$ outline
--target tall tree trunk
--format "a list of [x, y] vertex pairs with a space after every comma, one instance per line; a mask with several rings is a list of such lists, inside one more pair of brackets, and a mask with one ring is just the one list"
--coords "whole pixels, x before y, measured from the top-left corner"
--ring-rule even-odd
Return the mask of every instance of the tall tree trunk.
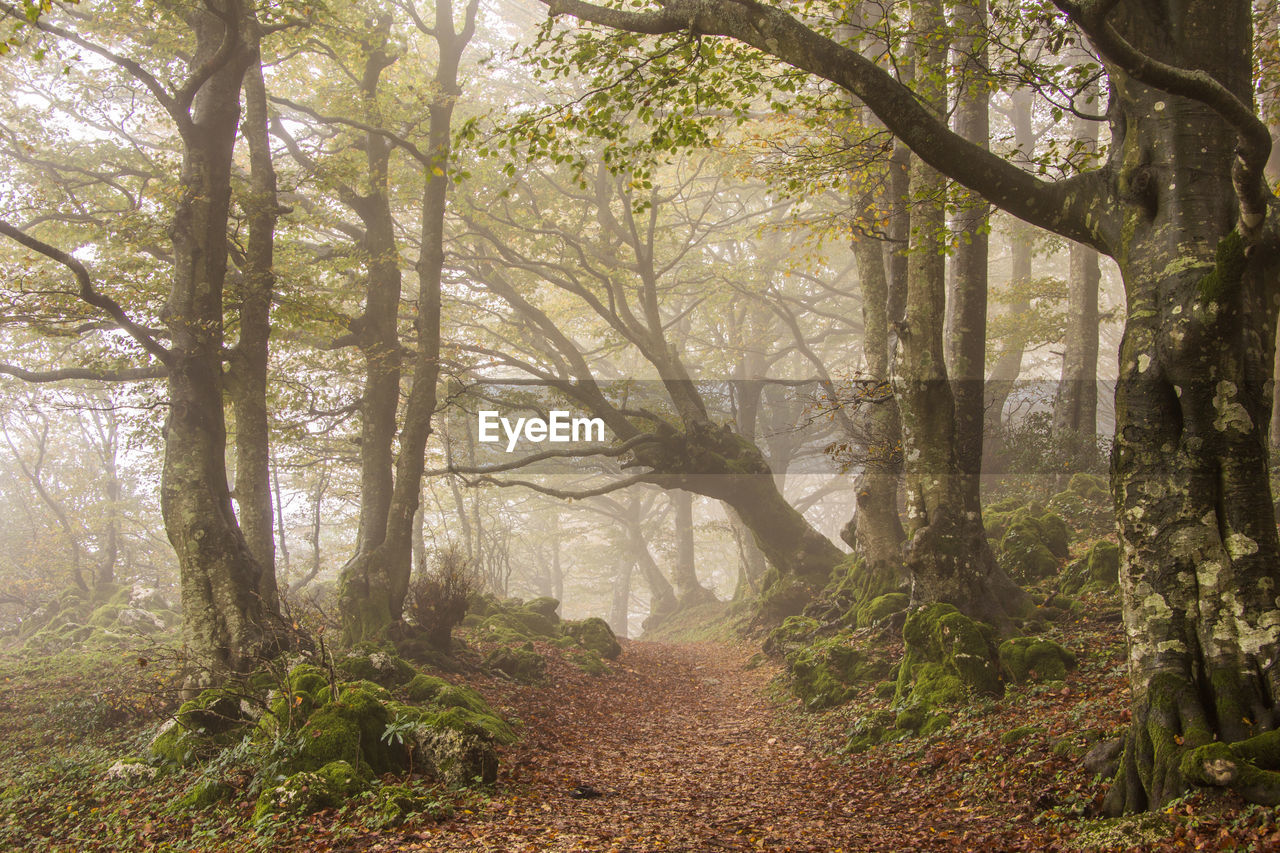
[[[1009, 333], [1002, 342], [1002, 346], [988, 377], [985, 393], [985, 426], [986, 444], [983, 467], [990, 476], [1003, 473], [1004, 422], [1002, 413], [1020, 375], [1027, 339], [1024, 329], [1031, 307], [1025, 291], [1032, 276], [1032, 250], [1036, 233], [1036, 228], [1016, 220], [1012, 226], [1010, 235], [1011, 271], [1009, 284], [1013, 294], [1007, 308], [1011, 318]], [[1012, 121], [1016, 146], [1028, 157], [1034, 154], [1035, 142], [1032, 120], [1033, 95], [1025, 89], [1017, 89], [1011, 95]]]
[[[1069, 249], [1067, 323], [1062, 370], [1054, 405], [1054, 429], [1059, 442], [1067, 443], [1078, 453], [1096, 452], [1097, 373], [1099, 349], [1099, 292], [1101, 277], [1098, 252], [1091, 247], [1073, 242]], [[1073, 121], [1073, 137], [1089, 151], [1096, 151], [1099, 135], [1098, 122], [1077, 117]], [[1101, 92], [1096, 84], [1085, 90], [1076, 107], [1081, 111], [1097, 113], [1102, 111]]]
[[271, 463], [267, 399], [270, 317], [274, 279], [273, 270], [274, 234], [278, 211], [275, 170], [272, 162], [269, 139], [267, 99], [258, 43], [250, 46], [257, 57], [244, 77], [245, 118], [241, 131], [247, 143], [250, 160], [250, 192], [243, 205], [248, 219], [248, 239], [240, 277], [239, 340], [231, 355], [227, 381], [235, 422], [235, 496], [241, 527], [250, 550], [262, 570], [258, 589], [268, 607], [276, 608], [278, 595], [275, 568], [275, 544], [270, 475]]
[[[1121, 241], [1116, 250], [1129, 306], [1116, 393], [1117, 430], [1111, 463], [1122, 549], [1121, 587], [1125, 601], [1132, 716], [1119, 776], [1106, 801], [1109, 812], [1160, 807], [1185, 790], [1187, 769], [1197, 776], [1207, 770], [1181, 762], [1187, 749], [1216, 741], [1233, 742], [1276, 727], [1280, 650], [1280, 613], [1275, 598], [1280, 576], [1280, 545], [1271, 506], [1266, 435], [1275, 328], [1276, 248], [1237, 231], [1239, 211], [1231, 177], [1238, 137], [1207, 106], [1143, 86], [1117, 68], [1109, 68], [1117, 96], [1111, 127], [1122, 186], [1129, 188]], [[1111, 18], [1118, 32], [1147, 54], [1188, 58], [1246, 103], [1251, 102], [1251, 27], [1249, 3], [1191, 3], [1175, 27], [1145, 7], [1120, 6]], [[1251, 795], [1275, 803], [1280, 793], [1273, 782]]]
[[704, 603], [715, 599], [714, 594], [700, 583], [697, 576], [697, 568], [692, 494], [683, 490], [672, 490], [668, 495], [674, 510], [674, 529], [676, 544], [676, 556], [673, 577], [676, 593], [680, 606], [685, 607]]
[[340, 586], [343, 605], [344, 637], [350, 642], [384, 636], [400, 619], [411, 572], [413, 518], [420, 501], [426, 444], [432, 432], [432, 418], [436, 406], [440, 348], [441, 285], [444, 262], [444, 221], [449, 181], [452, 114], [461, 90], [458, 84], [459, 61], [474, 31], [478, 0], [470, 0], [466, 7], [464, 27], [458, 31], [451, 2], [440, 0], [436, 5], [435, 26], [428, 29], [440, 49], [434, 82], [436, 94], [429, 107], [428, 138], [425, 158], [420, 161], [424, 181], [420, 223], [420, 250], [416, 265], [418, 284], [418, 308], [414, 323], [417, 339], [412, 378], [399, 438], [399, 448], [384, 535], [377, 548], [357, 554], [343, 569]]
[[649, 614], [644, 623], [644, 628], [648, 629], [657, 625], [677, 608], [676, 594], [667, 578], [664, 576], [649, 550], [643, 531], [642, 506], [640, 498], [633, 496], [628, 499], [625, 524], [627, 533], [627, 547], [644, 576], [650, 592]]
[[[161, 507], [167, 533], [179, 561], [186, 646], [200, 670], [189, 674], [188, 689], [252, 669], [262, 655], [272, 653], [277, 644], [278, 613], [260, 588], [263, 571], [244, 538], [233, 511], [225, 464], [226, 436], [223, 406], [223, 291], [227, 268], [227, 227], [231, 188], [231, 164], [239, 115], [242, 78], [254, 59], [251, 49], [223, 21], [239, 12], [237, 4], [214, 2], [213, 10], [197, 9], [189, 13], [196, 44], [189, 66], [194, 70], [222, 58], [194, 96], [189, 123], [183, 123], [181, 189], [171, 227], [174, 262], [172, 287], [163, 314], [171, 339], [168, 380], [169, 406], [164, 428], [165, 448], [161, 485]], [[218, 51], [225, 39], [234, 44], [230, 53]]]
[[608, 623], [613, 632], [620, 637], [627, 638], [629, 630], [629, 611], [632, 576], [636, 561], [632, 553], [625, 546], [617, 548], [617, 570], [613, 578], [610, 612]]
[[[901, 348], [893, 367], [893, 386], [900, 402], [905, 455], [905, 480], [909, 538], [903, 555], [912, 579], [912, 598], [919, 602], [944, 601], [968, 614], [1004, 626], [1024, 605], [1026, 597], [996, 563], [985, 538], [980, 514], [966, 510], [965, 483], [957, 453], [954, 400], [944, 361], [943, 330], [945, 319], [945, 256], [941, 248], [946, 226], [943, 204], [946, 183], [937, 171], [917, 157], [911, 164], [909, 197], [916, 201], [912, 214], [905, 319], [899, 328]], [[920, 40], [916, 53], [916, 94], [941, 116], [946, 110], [945, 62], [947, 53], [941, 0], [915, 0], [910, 4], [913, 26]]]
[[[986, 343], [989, 239], [988, 232], [989, 205], [977, 194], [955, 184], [955, 202], [958, 208], [953, 224], [959, 240], [951, 262], [946, 362], [955, 401], [955, 440], [965, 512], [980, 512], [985, 400]], [[955, 39], [953, 65], [959, 69], [953, 122], [956, 133], [986, 151], [989, 147], [990, 128], [989, 113], [990, 88], [987, 73], [987, 0], [968, 0], [955, 5]]]

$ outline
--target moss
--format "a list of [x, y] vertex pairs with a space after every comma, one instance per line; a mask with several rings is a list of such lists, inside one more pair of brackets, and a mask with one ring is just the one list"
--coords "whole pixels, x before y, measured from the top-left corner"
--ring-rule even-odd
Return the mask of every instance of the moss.
[[339, 760], [327, 764], [315, 771], [303, 771], [291, 775], [281, 784], [263, 791], [257, 801], [253, 816], [254, 824], [262, 824], [275, 814], [304, 815], [321, 809], [340, 806], [348, 798], [364, 787], [362, 779], [348, 762]]
[[588, 649], [570, 654], [569, 659], [572, 664], [589, 675], [600, 676], [608, 673], [609, 669], [600, 656], [593, 650]]
[[1037, 580], [1055, 573], [1061, 559], [1069, 555], [1069, 536], [1065, 521], [1055, 514], [1043, 510], [1037, 504], [1017, 510], [1008, 520], [999, 544], [998, 555], [1002, 568], [1013, 577], [1020, 580]]
[[415, 702], [427, 702], [432, 700], [441, 690], [450, 686], [449, 682], [444, 679], [424, 674], [417, 674], [405, 687], [405, 692], [409, 699]]
[[354, 647], [345, 655], [337, 661], [336, 668], [347, 680], [365, 680], [389, 687], [408, 683], [418, 672], [391, 648], [372, 643], [361, 643]]
[[788, 656], [792, 692], [803, 700], [808, 710], [819, 710], [843, 704], [858, 693], [858, 684], [881, 678], [887, 670], [887, 665], [872, 661], [853, 647], [850, 632], [842, 632], [800, 648]]
[[895, 697], [901, 705], [931, 708], [963, 701], [970, 693], [1000, 695], [1003, 691], [991, 644], [992, 628], [963, 615], [952, 605], [937, 603], [918, 609], [909, 615], [902, 630], [907, 650], [899, 667]]
[[578, 622], [564, 622], [564, 631], [583, 646], [603, 658], [614, 660], [621, 654], [622, 648], [608, 623], [598, 617], [592, 617]]
[[484, 699], [474, 690], [465, 686], [447, 685], [438, 691], [432, 703], [443, 708], [457, 707], [484, 714], [492, 713], [491, 709]]
[[108, 603], [101, 606], [94, 610], [88, 620], [87, 624], [95, 627], [108, 628], [112, 626], [120, 613], [124, 609], [121, 605]]
[[182, 767], [191, 766], [211, 757], [217, 752], [217, 746], [208, 738], [187, 730], [173, 720], [162, 727], [149, 745], [147, 750], [152, 759], [161, 763]]
[[1087, 552], [1067, 567], [1063, 574], [1060, 588], [1066, 593], [1091, 592], [1103, 592], [1114, 589], [1118, 586], [1118, 581], [1120, 562], [1120, 551], [1117, 545], [1104, 539], [1093, 544]]
[[889, 616], [906, 609], [909, 603], [909, 597], [906, 593], [895, 592], [881, 595], [860, 606], [856, 610], [855, 626], [859, 628], [869, 627], [878, 623]]
[[1059, 681], [1065, 679], [1067, 671], [1075, 668], [1076, 662], [1074, 655], [1056, 643], [1045, 639], [1029, 637], [1017, 637], [1006, 641], [999, 646], [998, 654], [1001, 670], [1009, 679], [1016, 682], [1037, 681]]
[[530, 641], [521, 646], [501, 646], [492, 650], [485, 659], [484, 664], [486, 668], [499, 671], [518, 681], [525, 683], [540, 683], [545, 675], [545, 660], [534, 648]]
[[894, 725], [897, 729], [914, 732], [919, 730], [924, 724], [926, 717], [926, 712], [924, 708], [917, 706], [906, 708], [899, 712], [896, 717]]
[[753, 621], [760, 625], [773, 626], [781, 624], [786, 618], [799, 615], [810, 602], [816, 597], [814, 588], [796, 575], [781, 575], [771, 566], [762, 580], [762, 592], [756, 603]]
[[560, 622], [558, 611], [560, 604], [560, 600], [547, 596], [535, 598], [523, 604], [523, 608], [538, 614], [555, 624]]
[[788, 617], [768, 634], [762, 646], [765, 652], [789, 657], [808, 645], [815, 637], [821, 626], [817, 619], [797, 615]]
[[1000, 742], [1006, 745], [1014, 745], [1024, 740], [1028, 737], [1039, 732], [1043, 731], [1043, 726], [1031, 724], [1017, 727], [1007, 730], [1000, 735]]
[[422, 723], [435, 728], [447, 728], [467, 735], [503, 745], [510, 745], [518, 739], [515, 733], [507, 723], [492, 712], [488, 713], [475, 712], [468, 709], [455, 707], [438, 712], [425, 714], [419, 719]]
[[409, 785], [396, 783], [380, 785], [374, 793], [370, 808], [375, 816], [373, 824], [379, 827], [397, 826], [416, 814], [427, 812], [438, 820], [448, 816], [449, 807], [437, 805], [437, 801]]
[[1239, 289], [1247, 263], [1244, 254], [1244, 241], [1238, 231], [1234, 230], [1220, 239], [1216, 250], [1215, 267], [1198, 281], [1198, 290], [1203, 302], [1223, 302], [1233, 293]]
[[944, 713], [937, 713], [930, 716], [919, 729], [919, 734], [923, 737], [930, 737], [940, 733], [950, 728], [952, 721], [951, 715]]
[[206, 777], [198, 780], [174, 803], [175, 809], [185, 811], [205, 809], [217, 803], [230, 798], [235, 792], [230, 785], [218, 779]]

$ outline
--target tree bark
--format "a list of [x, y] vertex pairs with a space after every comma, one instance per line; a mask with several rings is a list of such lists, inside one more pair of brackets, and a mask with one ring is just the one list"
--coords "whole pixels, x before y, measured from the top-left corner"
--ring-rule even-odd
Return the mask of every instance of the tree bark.
[[231, 354], [227, 383], [235, 424], [235, 496], [240, 526], [249, 548], [260, 568], [259, 592], [268, 607], [276, 608], [278, 596], [275, 566], [275, 544], [270, 471], [271, 462], [267, 394], [271, 302], [274, 284], [273, 261], [275, 228], [278, 212], [275, 172], [270, 152], [266, 90], [262, 74], [260, 47], [256, 39], [249, 46], [256, 58], [244, 77], [245, 118], [241, 130], [248, 146], [250, 161], [250, 191], [243, 204], [248, 222], [248, 239], [239, 282], [239, 339]]
[[[223, 407], [223, 291], [227, 268], [227, 227], [231, 190], [231, 162], [239, 116], [242, 79], [255, 57], [243, 38], [223, 22], [240, 11], [234, 3], [212, 3], [214, 11], [199, 9], [189, 13], [196, 46], [189, 66], [194, 70], [215, 61], [216, 67], [195, 93], [189, 120], [182, 128], [181, 190], [171, 228], [174, 263], [173, 282], [163, 316], [171, 337], [168, 380], [169, 406], [164, 428], [165, 448], [161, 487], [161, 507], [167, 533], [179, 560], [185, 641], [198, 670], [189, 674], [188, 689], [248, 671], [279, 645], [277, 615], [271, 599], [261, 593], [262, 568], [247, 544], [233, 511], [225, 464], [226, 436]], [[225, 40], [234, 47], [228, 52], [218, 50]]]
[[[954, 202], [959, 208], [952, 224], [958, 239], [950, 267], [946, 363], [955, 403], [955, 443], [964, 511], [970, 513], [980, 512], [984, 428], [989, 237], [988, 232], [989, 208], [984, 198], [956, 184]], [[990, 88], [987, 73], [987, 0], [968, 0], [955, 5], [953, 64], [958, 70], [956, 101], [953, 116], [955, 133], [985, 151], [989, 148], [990, 127], [989, 112]]]
[[[905, 319], [899, 326], [900, 351], [893, 365], [893, 385], [900, 404], [904, 451], [908, 539], [904, 554], [915, 602], [948, 602], [967, 614], [1004, 626], [1025, 604], [1026, 597], [996, 563], [985, 538], [980, 512], [970, 511], [966, 504], [966, 480], [959, 461], [956, 439], [955, 405], [944, 359], [943, 330], [945, 319], [945, 255], [941, 249], [946, 227], [943, 204], [946, 186], [941, 174], [918, 157], [911, 164], [909, 197], [917, 201], [912, 210]], [[941, 114], [946, 108], [945, 64], [947, 48], [943, 27], [943, 12], [940, 0], [913, 0], [910, 7], [914, 29], [920, 40], [915, 56], [917, 89], [920, 100]]]
[[680, 607], [687, 607], [715, 600], [714, 594], [700, 583], [697, 572], [692, 494], [683, 490], [673, 490], [668, 495], [674, 510], [674, 529], [676, 544], [676, 556], [673, 578]]

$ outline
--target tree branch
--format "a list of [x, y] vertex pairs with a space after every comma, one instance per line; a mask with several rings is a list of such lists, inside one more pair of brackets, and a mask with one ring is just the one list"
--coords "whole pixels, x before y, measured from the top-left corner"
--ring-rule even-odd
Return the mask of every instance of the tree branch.
[[131, 382], [166, 378], [169, 370], [163, 365], [115, 370], [102, 370], [76, 367], [39, 371], [33, 371], [9, 364], [0, 363], [0, 374], [12, 376], [27, 382], [36, 383], [45, 383], [76, 380], [84, 380], [108, 382]]
[[652, 35], [682, 32], [734, 38], [794, 67], [836, 83], [860, 99], [902, 141], [931, 166], [979, 194], [998, 207], [1030, 223], [1108, 253], [1118, 222], [1110, 216], [1086, 222], [1086, 213], [1098, 199], [1109, 201], [1111, 191], [1101, 172], [1083, 173], [1061, 181], [1045, 182], [952, 132], [945, 119], [920, 102], [913, 92], [862, 54], [816, 32], [782, 10], [755, 0], [669, 0], [656, 10], [637, 12], [606, 8], [578, 0], [542, 0], [552, 16], [566, 15], [619, 30]]
[[144, 327], [130, 319], [117, 302], [94, 288], [88, 271], [80, 261], [63, 251], [27, 234], [6, 221], [0, 220], [0, 232], [24, 246], [65, 266], [73, 273], [78, 285], [81, 300], [105, 312], [145, 350], [166, 365], [170, 365], [171, 355]]

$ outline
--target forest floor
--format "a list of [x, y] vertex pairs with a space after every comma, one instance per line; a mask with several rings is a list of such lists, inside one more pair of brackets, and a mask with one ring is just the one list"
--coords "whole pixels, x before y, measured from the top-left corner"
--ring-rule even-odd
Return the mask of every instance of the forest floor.
[[[1232, 795], [1203, 790], [1161, 812], [1107, 822], [1093, 816], [1105, 786], [1082, 768], [1077, 757], [1090, 739], [1124, 729], [1126, 700], [1121, 634], [1113, 613], [1095, 613], [1053, 629], [1081, 662], [1065, 683], [1009, 686], [1004, 696], [955, 709], [953, 726], [928, 738], [909, 736], [851, 756], [840, 751], [857, 719], [887, 706], [871, 685], [849, 704], [824, 713], [806, 713], [785, 689], [776, 663], [750, 664], [758, 645], [750, 642], [629, 642], [605, 675], [586, 675], [546, 643], [547, 681], [534, 687], [475, 673], [466, 678], [509, 720], [518, 721], [521, 740], [502, 750], [498, 784], [489, 792], [439, 791], [439, 807], [397, 826], [376, 826], [359, 807], [330, 809], [262, 830], [251, 823], [252, 799], [230, 801], [205, 811], [176, 811], [170, 806], [192, 777], [176, 773], [134, 789], [104, 780], [104, 768], [123, 755], [138, 754], [164, 709], [136, 709], [121, 722], [75, 734], [94, 706], [82, 696], [86, 685], [121, 678], [120, 662], [101, 661], [102, 670], [71, 673], [10, 657], [0, 658], [0, 735], [8, 746], [0, 755], [0, 849], [99, 851], [406, 851], [656, 853], [660, 851], [827, 851], [1280, 850], [1279, 810], [1246, 805]], [[871, 639], [889, 657], [901, 654], [900, 642]], [[119, 695], [151, 695], [135, 686]]]
[[[769, 684], [777, 672], [772, 665], [743, 669], [756, 648], [749, 645], [629, 643], [612, 676], [576, 679], [572, 689], [550, 696], [536, 689], [520, 689], [505, 698], [522, 712], [528, 736], [506, 757], [503, 792], [473, 814], [396, 839], [383, 836], [375, 849], [462, 851], [680, 851], [759, 850], [778, 851], [1047, 850], [1054, 839], [1047, 833], [1027, 824], [1017, 809], [944, 797], [909, 768], [882, 757], [834, 761], [818, 738], [788, 726]], [[591, 786], [600, 796], [575, 800], [578, 787]]]

